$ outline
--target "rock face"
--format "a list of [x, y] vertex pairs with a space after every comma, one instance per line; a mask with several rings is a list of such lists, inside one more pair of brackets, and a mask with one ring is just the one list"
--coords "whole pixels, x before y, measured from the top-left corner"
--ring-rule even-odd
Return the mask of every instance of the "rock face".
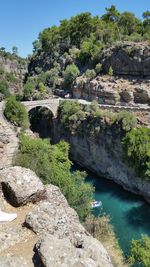
[[[77, 78], [73, 85], [72, 89], [74, 98], [82, 98], [90, 101], [97, 100], [101, 104], [132, 104], [136, 103], [145, 104], [150, 104], [150, 46], [146, 43], [134, 43], [126, 42], [128, 43], [119, 44], [104, 51], [99, 60], [102, 66], [103, 71], [105, 74], [101, 74], [97, 75], [94, 79], [89, 80], [83, 75]], [[114, 76], [105, 75], [109, 72], [109, 68], [112, 67]]]
[[0, 169], [11, 166], [12, 164], [13, 159], [18, 148], [18, 142], [17, 133], [16, 133], [14, 128], [6, 119], [3, 114], [4, 106], [4, 102], [0, 102], [0, 160]]
[[101, 61], [104, 69], [108, 74], [109, 67], [111, 66], [115, 75], [120, 75], [141, 76], [150, 76], [150, 46], [146, 43], [133, 43], [128, 42], [120, 44], [110, 48], [104, 52], [101, 58]]
[[78, 266], [87, 267], [102, 267], [106, 266], [111, 267], [112, 265], [107, 253], [101, 243], [90, 236], [79, 222], [78, 216], [74, 210], [70, 208], [66, 200], [62, 195], [59, 189], [55, 186], [49, 185], [47, 188], [47, 200], [40, 203], [32, 212], [27, 215], [25, 223], [31, 229], [40, 237], [39, 241], [36, 246], [37, 251], [45, 267], [59, 266], [70, 267], [80, 267]]
[[[81, 267], [113, 267], [113, 266], [107, 252], [101, 243], [89, 234], [80, 223], [76, 212], [71, 208], [69, 206], [66, 199], [61, 193], [58, 187], [51, 185], [45, 186], [45, 199], [41, 199], [40, 203], [38, 202], [28, 204], [18, 208], [13, 208], [12, 212], [17, 212], [18, 218], [13, 222], [6, 224], [0, 224], [0, 266], [5, 267], [9, 266], [12, 267], [24, 266], [33, 267]], [[5, 169], [0, 172], [0, 183], [3, 183], [1, 177], [6, 177], [7, 185], [14, 190], [13, 194], [17, 195], [17, 199], [24, 198], [26, 203], [31, 200], [31, 194], [38, 190], [43, 190], [43, 186], [36, 175], [32, 171], [19, 167], [13, 167], [11, 168]], [[21, 204], [25, 204], [23, 200]], [[35, 253], [33, 256], [33, 248]], [[21, 194], [20, 198], [18, 194]], [[5, 209], [7, 211], [6, 206]]]
[[71, 134], [66, 132], [62, 127], [57, 130], [57, 134], [59, 131], [59, 138], [68, 141], [70, 144], [70, 153], [72, 158], [76, 163], [89, 170], [97, 174], [98, 175], [102, 175], [109, 179], [111, 179], [122, 186], [124, 188], [134, 193], [143, 196], [150, 203], [150, 182], [137, 177], [133, 169], [128, 166], [123, 157], [123, 153], [120, 138], [120, 132], [116, 129], [112, 129], [109, 127], [104, 127], [99, 134], [97, 138], [90, 138], [86, 132], [86, 125], [85, 127], [85, 131], [82, 136], [75, 133]]
[[10, 54], [10, 56], [7, 55], [10, 53], [7, 53], [6, 56], [0, 54], [0, 69], [4, 70], [6, 73], [13, 74], [14, 78], [15, 76], [15, 81], [13, 81], [13, 80], [9, 82], [9, 88], [12, 93], [17, 93], [22, 91], [23, 87], [23, 81], [27, 72], [27, 61], [21, 58], [17, 57], [16, 58], [14, 57]]
[[72, 89], [74, 98], [82, 98], [89, 101], [96, 100], [101, 104], [107, 104], [111, 105], [120, 104], [126, 104], [131, 105], [136, 103], [143, 104], [148, 104], [149, 106], [150, 100], [150, 79], [131, 78], [111, 77], [107, 75], [101, 76], [100, 75], [93, 79], [94, 80], [89, 81], [82, 76], [78, 77], [75, 82]]
[[23, 205], [31, 201], [34, 201], [39, 199], [37, 198], [41, 198], [42, 194], [44, 194], [44, 187], [42, 183], [38, 177], [30, 170], [24, 168], [18, 167], [9, 167], [11, 168], [7, 168], [0, 171], [0, 181], [2, 185], [3, 190], [6, 197], [13, 206], [18, 206]]

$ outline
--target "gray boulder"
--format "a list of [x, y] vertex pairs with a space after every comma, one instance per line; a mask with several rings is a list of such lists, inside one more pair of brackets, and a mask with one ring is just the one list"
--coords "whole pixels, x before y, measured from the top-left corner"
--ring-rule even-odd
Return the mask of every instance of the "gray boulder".
[[97, 263], [92, 259], [86, 255], [83, 254], [81, 249], [77, 249], [73, 246], [68, 238], [58, 239], [57, 237], [51, 236], [47, 236], [47, 237], [39, 242], [36, 247], [39, 255], [44, 266], [47, 267], [54, 267], [52, 266], [59, 267], [87, 267], [94, 267], [107, 266], [105, 265], [101, 265]]
[[0, 266], [3, 267], [26, 267], [28, 266], [26, 260], [22, 257], [18, 257], [7, 255], [9, 256], [2, 257], [1, 255], [0, 258]]
[[34, 172], [28, 169], [20, 167], [16, 166], [18, 167], [13, 167], [2, 169], [0, 172], [0, 181], [4, 195], [9, 201], [13, 206], [20, 206], [32, 201], [33, 202], [35, 202], [41, 199], [44, 195], [45, 190], [43, 185], [39, 178], [38, 178]]
[[105, 249], [100, 242], [94, 239], [85, 229], [80, 223], [77, 213], [71, 208], [69, 206], [66, 200], [57, 187], [50, 184], [46, 189], [47, 197], [47, 201], [41, 201], [26, 217], [25, 223], [27, 227], [33, 230], [38, 235], [40, 239], [36, 246], [37, 251], [44, 266], [47, 267], [60, 267], [58, 266], [65, 267], [112, 267], [110, 259]]

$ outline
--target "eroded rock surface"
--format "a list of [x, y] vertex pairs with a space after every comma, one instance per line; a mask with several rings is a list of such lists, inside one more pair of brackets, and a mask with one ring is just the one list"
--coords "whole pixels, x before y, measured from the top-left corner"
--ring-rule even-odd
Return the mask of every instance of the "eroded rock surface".
[[36, 233], [40, 237], [39, 241], [36, 246], [39, 255], [45, 267], [55, 266], [68, 267], [77, 267], [81, 266], [86, 267], [97, 267], [112, 266], [110, 259], [106, 251], [100, 242], [91, 237], [80, 223], [77, 215], [75, 211], [70, 208], [66, 200], [62, 195], [59, 189], [52, 185], [47, 186], [47, 201], [42, 201], [39, 205], [35, 207], [33, 211], [28, 214], [26, 218], [26, 225]]
[[0, 171], [0, 182], [2, 185], [3, 190], [5, 196], [13, 206], [18, 206], [23, 205], [31, 201], [35, 201], [39, 199], [44, 192], [44, 187], [42, 183], [39, 178], [35, 175], [35, 173], [28, 169], [17, 166], [15, 167], [6, 168]]
[[73, 86], [73, 97], [76, 98], [82, 98], [89, 101], [96, 100], [101, 104], [107, 104], [111, 105], [120, 104], [126, 104], [130, 105], [135, 104], [145, 104], [149, 105], [150, 101], [150, 79], [133, 78], [129, 77], [128, 78], [111, 77], [107, 75], [102, 76], [98, 74], [98, 76], [90, 81], [82, 76], [78, 77], [75, 82]]
[[[31, 201], [31, 193], [35, 194], [44, 188], [44, 187], [38, 177], [31, 171], [27, 169], [19, 167], [13, 167], [1, 170], [0, 172], [0, 182], [2, 183], [5, 176], [5, 184], [11, 187], [11, 191], [9, 193], [15, 195], [20, 205], [25, 205], [17, 208], [10, 206], [4, 199], [4, 210], [7, 212], [15, 212], [19, 215], [15, 221], [4, 224], [0, 224], [0, 266], [5, 267], [18, 267], [22, 266], [35, 267], [104, 267], [112, 267], [111, 261], [103, 245], [89, 234], [80, 223], [76, 212], [71, 208], [69, 206], [66, 199], [61, 193], [58, 187], [51, 185], [46, 186], [44, 192], [45, 199], [38, 200], [38, 202], [24, 204]], [[5, 194], [5, 189], [3, 186], [2, 188]], [[3, 198], [3, 193], [1, 197]]]

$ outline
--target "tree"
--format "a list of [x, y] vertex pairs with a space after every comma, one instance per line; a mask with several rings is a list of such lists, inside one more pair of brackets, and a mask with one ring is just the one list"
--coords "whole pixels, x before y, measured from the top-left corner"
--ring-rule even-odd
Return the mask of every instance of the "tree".
[[141, 239], [137, 240], [132, 240], [131, 244], [130, 255], [129, 259], [130, 263], [134, 264], [138, 264], [138, 266], [145, 267], [149, 267], [150, 265], [150, 237], [142, 234]]
[[86, 78], [89, 80], [90, 80], [96, 77], [96, 73], [94, 69], [87, 69], [85, 73]]
[[32, 81], [27, 81], [27, 82], [24, 86], [23, 93], [25, 100], [30, 100], [34, 92], [35, 87], [34, 83], [30, 82]]
[[18, 49], [15, 45], [14, 47], [13, 45], [12, 50], [13, 55], [18, 56]]
[[79, 77], [80, 72], [78, 68], [75, 64], [72, 64], [67, 66], [65, 71], [64, 74], [65, 83], [68, 88], [70, 88], [73, 82], [76, 78], [78, 75]]
[[149, 19], [150, 17], [150, 11], [148, 9], [145, 13], [144, 11], [142, 15], [144, 19]]
[[107, 22], [113, 21], [111, 22], [117, 22], [119, 19], [120, 14], [114, 5], [110, 5], [112, 6], [109, 8], [104, 9], [107, 11], [106, 14], [105, 13], [102, 17], [102, 19]]
[[123, 148], [125, 155], [126, 158], [129, 163], [130, 166], [134, 167], [135, 170], [137, 174], [138, 175], [145, 179], [149, 180], [150, 178], [150, 129], [145, 127], [141, 127], [139, 128], [133, 129], [125, 135], [125, 136], [122, 141]]
[[29, 127], [28, 113], [27, 112], [24, 106], [24, 105], [17, 101], [16, 100], [14, 96], [11, 96], [7, 101], [5, 107], [4, 114], [9, 121], [15, 125], [23, 128], [24, 129]]
[[142, 24], [139, 19], [137, 19], [133, 13], [129, 12], [125, 12], [121, 14], [119, 21], [119, 26], [121, 30], [122, 33], [123, 31], [123, 34], [130, 35], [136, 32], [139, 32], [141, 30]]
[[108, 71], [108, 75], [111, 76], [113, 76], [113, 70], [112, 66], [110, 66]]

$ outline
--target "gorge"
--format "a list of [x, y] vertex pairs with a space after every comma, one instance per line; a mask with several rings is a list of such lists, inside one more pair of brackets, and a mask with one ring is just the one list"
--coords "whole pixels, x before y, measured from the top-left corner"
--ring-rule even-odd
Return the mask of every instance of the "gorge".
[[[61, 20], [59, 24], [47, 28], [41, 31], [33, 44], [33, 53], [23, 60], [19, 55], [17, 47], [12, 47], [12, 53], [6, 52], [4, 47], [0, 47], [0, 208], [18, 214], [17, 220], [11, 223], [0, 225], [0, 265], [14, 267], [26, 266], [31, 267], [125, 267], [129, 265], [146, 267], [150, 267], [150, 89], [150, 11], [144, 11], [142, 20], [130, 12], [120, 12], [113, 5], [105, 10], [105, 14], [96, 16], [88, 12], [81, 13], [68, 19]], [[96, 209], [92, 210], [92, 203], [94, 199], [102, 201], [102, 210]], [[118, 243], [123, 251], [119, 248]]]

